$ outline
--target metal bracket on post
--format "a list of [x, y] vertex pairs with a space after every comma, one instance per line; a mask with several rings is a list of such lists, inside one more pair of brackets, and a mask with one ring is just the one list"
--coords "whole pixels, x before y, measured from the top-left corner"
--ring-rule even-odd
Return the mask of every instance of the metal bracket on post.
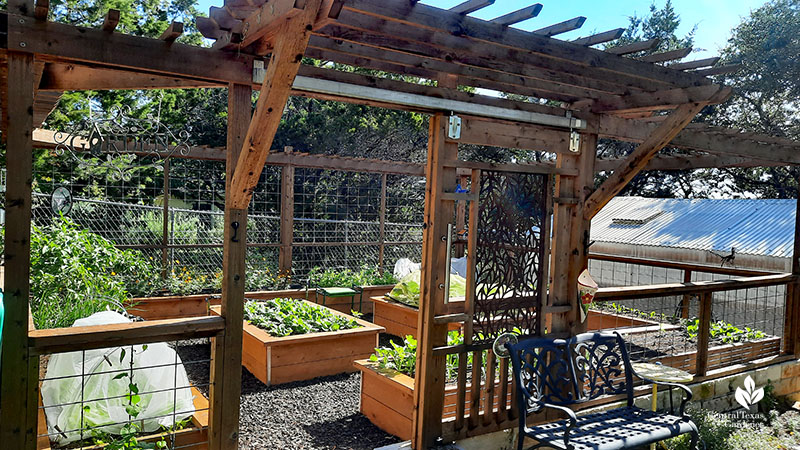
[[567, 110], [566, 117], [570, 119], [569, 151], [573, 153], [580, 153], [580, 140], [581, 142], [580, 134], [574, 128], [579, 128], [583, 125], [581, 119], [577, 119], [572, 117], [572, 112]]
[[259, 84], [263, 83], [266, 74], [265, 63], [263, 60], [253, 60], [253, 83]]
[[451, 139], [456, 140], [460, 139], [461, 134], [461, 130], [462, 120], [459, 116], [451, 113], [449, 117], [448, 126], [448, 137]]

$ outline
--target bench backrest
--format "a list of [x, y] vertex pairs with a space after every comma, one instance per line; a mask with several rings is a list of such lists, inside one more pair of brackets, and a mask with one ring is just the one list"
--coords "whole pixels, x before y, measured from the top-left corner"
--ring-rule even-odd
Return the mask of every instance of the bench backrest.
[[516, 387], [523, 394], [524, 412], [536, 412], [542, 408], [542, 403], [546, 403], [564, 406], [580, 403], [605, 395], [627, 394], [628, 406], [632, 405], [633, 399], [632, 380], [630, 362], [623, 339], [619, 333], [584, 333], [569, 339], [534, 338], [522, 340], [514, 345], [506, 344], [510, 351], [514, 372]]

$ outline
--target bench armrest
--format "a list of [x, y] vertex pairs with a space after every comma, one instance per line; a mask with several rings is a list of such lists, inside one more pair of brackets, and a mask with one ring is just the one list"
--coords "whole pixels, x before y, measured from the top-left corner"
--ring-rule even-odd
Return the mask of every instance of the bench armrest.
[[674, 387], [684, 391], [685, 395], [680, 405], [679, 410], [679, 414], [683, 417], [687, 417], [685, 413], [685, 407], [687, 403], [691, 400], [693, 395], [691, 390], [685, 385], [680, 383], [657, 381], [647, 378], [638, 374], [635, 370], [631, 368], [632, 374], [647, 383], [654, 384], [659, 386], [663, 386]]
[[563, 440], [566, 448], [569, 449], [573, 448], [569, 443], [569, 436], [572, 429], [577, 426], [577, 418], [574, 412], [569, 408], [564, 406], [551, 404], [550, 403], [540, 402], [540, 405], [546, 408], [550, 408], [558, 410], [563, 412], [567, 414], [568, 418], [568, 423], [565, 428]]

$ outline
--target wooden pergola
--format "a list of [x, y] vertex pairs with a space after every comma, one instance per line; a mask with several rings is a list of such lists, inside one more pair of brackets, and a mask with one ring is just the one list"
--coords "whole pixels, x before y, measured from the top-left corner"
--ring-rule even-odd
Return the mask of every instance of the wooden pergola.
[[[229, 0], [196, 22], [203, 35], [216, 41], [210, 49], [175, 43], [183, 25], [174, 22], [158, 40], [113, 32], [120, 14], [110, 11], [100, 30], [47, 21], [48, 0], [8, 0], [8, 11], [1, 14], [3, 135], [8, 146], [5, 251], [6, 328], [3, 336], [1, 441], [6, 448], [32, 449], [36, 441], [39, 354], [202, 336], [213, 336], [210, 437], [212, 449], [237, 448], [241, 370], [241, 351], [247, 208], [265, 163], [300, 157], [270, 151], [288, 97], [297, 95], [427, 113], [431, 114], [428, 151], [419, 347], [415, 391], [414, 448], [427, 448], [443, 435], [448, 440], [510, 427], [508, 420], [478, 420], [478, 416], [442, 425], [446, 325], [454, 321], [472, 324], [469, 293], [464, 311], [449, 311], [442, 286], [447, 268], [444, 235], [457, 203], [475, 198], [452, 192], [461, 168], [471, 174], [473, 187], [480, 183], [480, 170], [550, 174], [553, 178], [553, 237], [549, 247], [549, 292], [541, 305], [549, 333], [557, 337], [581, 332], [575, 279], [587, 265], [587, 234], [591, 218], [641, 170], [660, 169], [799, 164], [800, 145], [788, 140], [689, 124], [702, 107], [726, 101], [732, 89], [713, 83], [707, 76], [732, 71], [737, 67], [713, 67], [717, 58], [681, 63], [690, 48], [635, 58], [630, 57], [657, 44], [650, 41], [600, 51], [590, 46], [620, 38], [621, 30], [611, 30], [568, 42], [555, 37], [582, 25], [584, 17], [526, 32], [511, 25], [536, 16], [542, 5], [534, 5], [488, 21], [469, 16], [493, 0], [469, 0], [447, 11], [410, 0]], [[33, 132], [63, 90], [198, 88], [228, 87], [229, 95], [227, 149], [195, 149], [196, 158], [226, 159], [225, 224], [238, 223], [239, 239], [232, 240], [233, 227], [225, 226], [221, 317], [157, 321], [94, 329], [28, 330], [29, 276]], [[556, 153], [555, 163], [492, 165], [458, 160], [458, 144], [478, 144]], [[434, 87], [301, 64], [303, 56], [435, 81]], [[596, 145], [601, 136], [639, 144], [625, 159], [596, 161]], [[463, 92], [458, 86], [470, 86], [560, 102], [560, 107]], [[376, 162], [309, 156], [317, 167], [339, 168]], [[653, 157], [667, 145], [692, 151], [685, 156]], [[595, 190], [594, 174], [601, 169], [614, 173]], [[261, 90], [255, 111], [250, 110], [252, 90]], [[797, 335], [788, 338], [787, 352], [796, 353]], [[472, 201], [470, 221], [475, 227], [477, 202]], [[460, 118], [460, 135], [448, 130]], [[468, 281], [475, 282], [474, 259]]]

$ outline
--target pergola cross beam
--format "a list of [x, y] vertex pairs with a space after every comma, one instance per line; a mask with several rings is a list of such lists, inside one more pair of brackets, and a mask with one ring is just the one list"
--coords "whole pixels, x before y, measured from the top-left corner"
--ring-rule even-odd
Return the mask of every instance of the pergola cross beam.
[[589, 221], [641, 171], [658, 151], [668, 145], [670, 141], [682, 131], [702, 108], [708, 104], [724, 101], [731, 93], [731, 88], [723, 87], [708, 101], [704, 102], [688, 103], [680, 106], [671, 113], [668, 118], [664, 121], [631, 153], [614, 173], [592, 193], [586, 201], [584, 209], [584, 218]]
[[232, 207], [236, 209], [246, 209], [254, 189], [257, 184], [282, 116], [284, 108], [289, 97], [311, 34], [311, 30], [323, 0], [308, 0], [302, 13], [286, 19], [278, 31], [271, 57], [268, 63], [257, 106], [249, 126], [242, 151], [236, 166], [230, 185], [230, 194], [232, 198]]

